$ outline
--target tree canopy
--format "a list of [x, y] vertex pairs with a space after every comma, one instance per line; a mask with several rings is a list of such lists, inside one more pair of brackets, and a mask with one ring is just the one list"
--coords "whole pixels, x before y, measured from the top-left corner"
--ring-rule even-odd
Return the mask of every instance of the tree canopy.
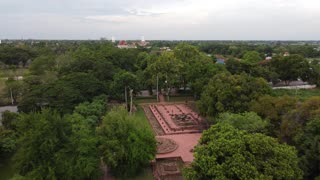
[[143, 123], [140, 118], [134, 116], [130, 116], [126, 110], [122, 107], [118, 107], [113, 109], [107, 113], [103, 120], [102, 124], [97, 130], [99, 136], [99, 140], [101, 143], [99, 147], [103, 160], [111, 170], [114, 175], [123, 177], [136, 175], [142, 167], [148, 164], [150, 160], [154, 159], [156, 151], [156, 143], [155, 138], [153, 133], [148, 125]]
[[213, 126], [208, 130], [204, 132], [197, 147], [196, 146], [194, 154], [195, 158], [190, 167], [186, 168], [184, 175], [185, 175], [186, 179], [302, 179], [303, 174], [298, 165], [298, 158], [296, 149], [294, 147], [283, 144], [279, 144], [276, 139], [260, 134], [251, 134], [247, 132], [236, 129], [229, 125], [224, 125], [218, 124]]
[[219, 114], [219, 116], [215, 121], [218, 123], [223, 124], [227, 124], [231, 125], [235, 128], [239, 129], [240, 130], [245, 130], [249, 132], [258, 132], [263, 133], [267, 132], [267, 129], [269, 125], [269, 123], [268, 121], [263, 119], [255, 113], [253, 112], [245, 112], [243, 113], [237, 114], [225, 113]]
[[201, 96], [198, 106], [200, 111], [203, 115], [211, 116], [215, 116], [223, 112], [229, 112], [236, 113], [248, 111], [250, 104], [250, 102], [256, 99], [265, 94], [270, 93], [270, 87], [263, 78], [258, 78], [250, 77], [246, 74], [234, 75], [227, 73], [220, 73], [213, 77], [209, 82]]

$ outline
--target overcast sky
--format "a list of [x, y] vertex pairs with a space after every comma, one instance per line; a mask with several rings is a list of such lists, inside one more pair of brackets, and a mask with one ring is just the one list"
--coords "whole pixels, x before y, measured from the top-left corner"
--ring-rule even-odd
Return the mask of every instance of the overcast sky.
[[13, 39], [27, 38], [42, 39], [98, 39], [102, 37], [121, 39], [139, 39], [144, 35], [146, 39], [179, 40], [320, 40], [320, 0], [0, 0], [0, 39], [8, 38]]

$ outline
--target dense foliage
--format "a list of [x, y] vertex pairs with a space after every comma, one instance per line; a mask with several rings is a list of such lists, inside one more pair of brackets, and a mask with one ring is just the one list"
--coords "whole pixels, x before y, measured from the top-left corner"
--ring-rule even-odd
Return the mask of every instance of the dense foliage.
[[101, 144], [99, 148], [102, 153], [103, 160], [108, 166], [112, 171], [112, 173], [118, 176], [132, 176], [136, 174], [141, 168], [147, 164], [154, 158], [156, 151], [156, 142], [153, 133], [149, 127], [145, 124], [138, 118], [134, 116], [129, 116], [127, 112], [124, 108], [120, 107], [111, 110], [104, 118], [102, 124], [98, 129], [98, 133], [100, 140]]
[[211, 116], [215, 116], [223, 112], [230, 112], [235, 113], [248, 111], [250, 106], [250, 102], [256, 99], [265, 94], [270, 93], [270, 88], [264, 79], [251, 77], [246, 74], [234, 75], [227, 73], [222, 73], [213, 77], [209, 82], [201, 96], [198, 106], [200, 111], [203, 115]]
[[250, 134], [244, 131], [238, 130], [229, 125], [222, 125], [218, 124], [213, 126], [208, 130], [203, 133], [200, 141], [200, 145], [195, 148], [195, 158], [190, 167], [185, 170], [185, 175], [186, 179], [302, 179], [302, 172], [298, 166], [298, 158], [297, 153], [294, 147], [283, 144], [279, 144], [276, 139], [260, 134]]
[[223, 113], [219, 114], [219, 116], [215, 121], [220, 124], [228, 124], [232, 126], [237, 129], [241, 130], [245, 130], [249, 132], [255, 132], [266, 133], [267, 129], [267, 128], [269, 125], [269, 121], [263, 119], [255, 113], [253, 112], [244, 112], [246, 113], [235, 114], [227, 113]]

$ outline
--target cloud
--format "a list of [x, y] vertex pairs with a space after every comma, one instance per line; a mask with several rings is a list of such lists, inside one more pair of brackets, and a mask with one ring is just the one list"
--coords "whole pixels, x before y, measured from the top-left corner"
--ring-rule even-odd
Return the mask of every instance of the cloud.
[[[236, 0], [164, 0], [160, 1], [152, 0], [121, 0], [117, 1], [111, 0], [34, 0], [30, 1], [20, 0], [0, 0], [0, 22], [2, 22], [2, 30], [3, 36], [10, 38], [21, 37], [21, 34], [34, 38], [41, 37], [51, 38], [52, 37], [85, 39], [116, 35], [122, 38], [134, 39], [143, 34], [146, 38], [153, 39], [270, 39], [320, 39], [320, 16], [320, 2], [316, 0]], [[43, 27], [44, 25], [51, 28]]]

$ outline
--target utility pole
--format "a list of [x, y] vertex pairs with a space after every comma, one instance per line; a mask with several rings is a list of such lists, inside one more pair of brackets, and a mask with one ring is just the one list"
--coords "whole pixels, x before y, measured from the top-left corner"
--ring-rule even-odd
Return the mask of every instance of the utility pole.
[[14, 103], [13, 96], [12, 89], [13, 88], [10, 88], [11, 100], [12, 106]]
[[126, 109], [128, 109], [127, 95], [127, 86], [125, 86], [125, 101]]
[[132, 115], [133, 101], [133, 94], [132, 96], [133, 92], [133, 89], [131, 89], [130, 92], [130, 102], [131, 100], [130, 105], [130, 115]]

